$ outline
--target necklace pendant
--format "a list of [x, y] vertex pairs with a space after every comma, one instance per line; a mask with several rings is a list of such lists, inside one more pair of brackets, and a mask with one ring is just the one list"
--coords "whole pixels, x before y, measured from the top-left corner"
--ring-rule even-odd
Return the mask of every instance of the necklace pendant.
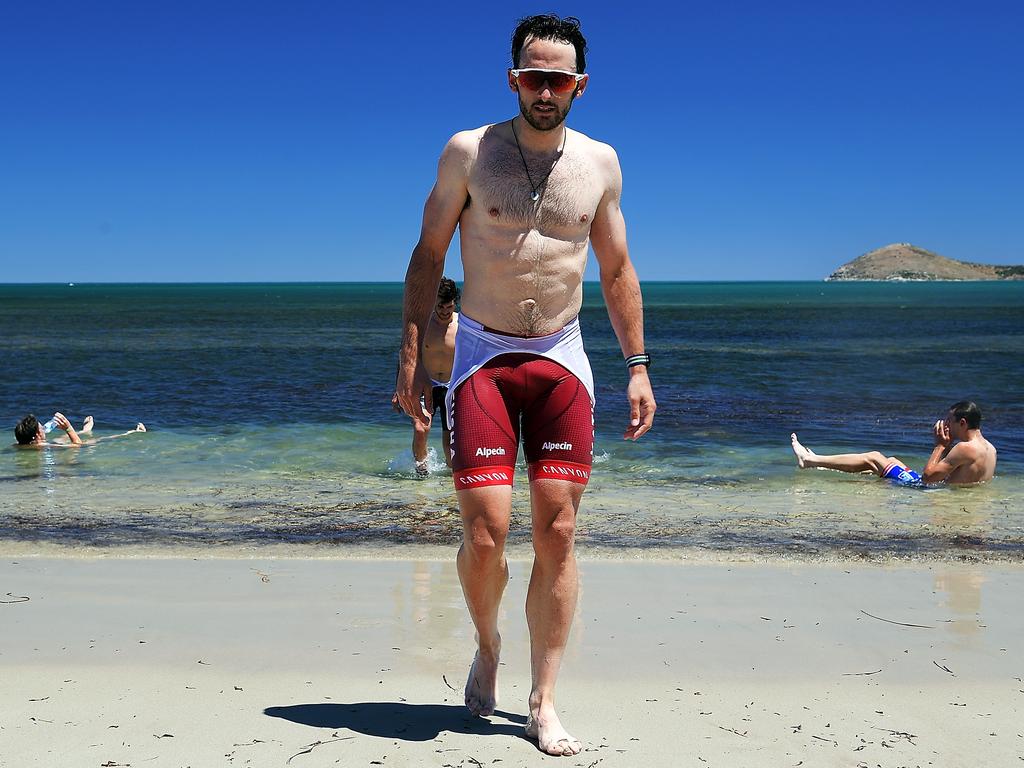
[[535, 190], [531, 193], [531, 199], [533, 202], [537, 202], [539, 200], [540, 196], [539, 192]]

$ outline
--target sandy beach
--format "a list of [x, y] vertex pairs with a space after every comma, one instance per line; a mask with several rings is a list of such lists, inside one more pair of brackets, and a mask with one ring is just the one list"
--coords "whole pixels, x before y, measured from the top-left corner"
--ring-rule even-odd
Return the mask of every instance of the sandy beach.
[[453, 564], [446, 560], [58, 558], [6, 557], [0, 564], [0, 766], [424, 765], [429, 766], [521, 766], [553, 761], [576, 766], [1010, 766], [1024, 762], [1024, 621], [1019, 610], [1024, 574], [1020, 567], [936, 563], [911, 566], [583, 561], [580, 607], [559, 685], [561, 718], [586, 746], [576, 758], [545, 757], [522, 735], [529, 685], [528, 644], [522, 610], [529, 564], [515, 559], [502, 617], [504, 647], [499, 712], [489, 720], [469, 718], [461, 703], [473, 638]]

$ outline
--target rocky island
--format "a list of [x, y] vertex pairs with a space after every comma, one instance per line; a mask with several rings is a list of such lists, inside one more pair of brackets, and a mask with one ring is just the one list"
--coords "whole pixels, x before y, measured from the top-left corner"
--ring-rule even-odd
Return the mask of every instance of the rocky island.
[[975, 280], [1003, 280], [1024, 279], [1024, 265], [992, 265], [955, 260], [907, 243], [896, 243], [871, 251], [841, 266], [825, 279], [829, 281], [852, 280], [897, 281]]

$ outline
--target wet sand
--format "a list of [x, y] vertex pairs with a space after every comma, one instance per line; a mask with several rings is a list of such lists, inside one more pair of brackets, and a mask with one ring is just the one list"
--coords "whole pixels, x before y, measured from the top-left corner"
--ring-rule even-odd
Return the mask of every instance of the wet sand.
[[501, 619], [504, 646], [499, 713], [488, 719], [471, 719], [462, 707], [462, 689], [472, 652], [472, 632], [451, 560], [63, 558], [7, 556], [0, 560], [0, 758], [1, 766], [369, 765], [516, 766], [555, 761], [571, 766], [936, 766], [1015, 765], [1024, 760], [1024, 621], [1020, 609], [1024, 569], [1014, 565], [923, 564], [914, 566], [785, 563], [582, 562], [580, 604], [557, 695], [563, 722], [586, 746], [573, 758], [546, 758], [522, 735], [529, 684], [528, 647], [523, 604], [530, 563], [515, 559]]

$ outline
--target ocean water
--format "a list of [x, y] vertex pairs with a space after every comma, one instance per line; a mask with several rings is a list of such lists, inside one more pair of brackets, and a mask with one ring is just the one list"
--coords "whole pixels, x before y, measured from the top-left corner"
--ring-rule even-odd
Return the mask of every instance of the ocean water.
[[[636, 444], [620, 439], [627, 420], [624, 367], [597, 286], [587, 284], [581, 323], [597, 381], [596, 466], [579, 518], [580, 550], [595, 556], [881, 558], [1023, 559], [1024, 550], [1024, 283], [803, 283], [657, 283], [644, 285], [647, 346], [656, 359], [651, 374], [659, 407], [654, 430]], [[94, 414], [100, 437], [145, 422], [150, 432], [78, 449], [0, 450], [0, 548], [28, 551], [95, 547], [117, 551], [293, 551], [307, 554], [458, 542], [461, 530], [450, 474], [438, 460], [440, 431], [431, 436], [434, 473], [424, 482], [413, 478], [408, 421], [390, 410], [401, 315], [401, 284], [113, 285], [0, 285], [0, 422], [9, 430], [28, 411], [44, 417], [59, 409], [75, 421]], [[932, 449], [930, 426], [952, 402], [972, 398], [985, 410], [984, 432], [1000, 451], [996, 479], [971, 488], [901, 489], [872, 477], [797, 468], [788, 444], [790, 431], [819, 453], [879, 449], [919, 469]], [[516, 474], [512, 542], [528, 546], [529, 510], [524, 468]]]

